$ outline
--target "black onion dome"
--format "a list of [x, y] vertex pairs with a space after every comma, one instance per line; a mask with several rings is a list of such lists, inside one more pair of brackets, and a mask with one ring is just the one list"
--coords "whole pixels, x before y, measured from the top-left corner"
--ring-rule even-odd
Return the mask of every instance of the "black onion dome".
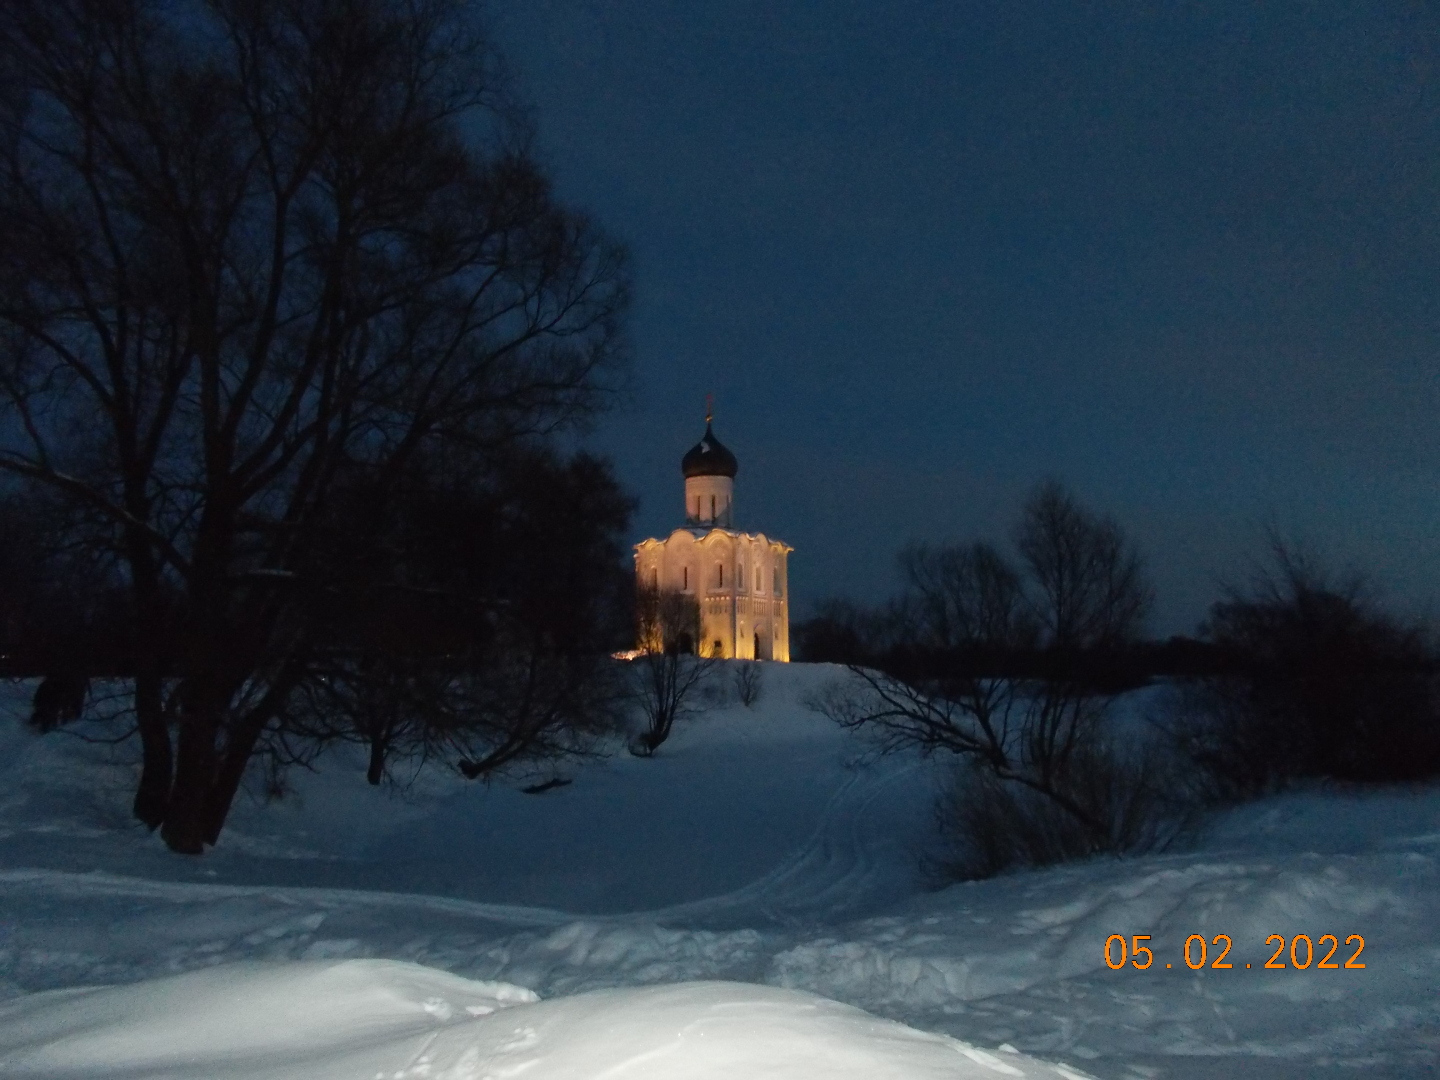
[[687, 478], [702, 476], [724, 476], [733, 478], [738, 470], [738, 462], [734, 454], [720, 443], [713, 435], [709, 421], [704, 436], [699, 443], [686, 453], [681, 464], [683, 476]]

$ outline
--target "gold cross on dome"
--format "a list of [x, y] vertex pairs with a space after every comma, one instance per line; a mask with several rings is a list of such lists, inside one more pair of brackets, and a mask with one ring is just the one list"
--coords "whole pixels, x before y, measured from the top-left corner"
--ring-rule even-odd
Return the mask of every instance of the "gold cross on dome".
[[707, 393], [706, 398], [706, 422], [708, 426], [713, 420], [713, 411], [714, 393]]

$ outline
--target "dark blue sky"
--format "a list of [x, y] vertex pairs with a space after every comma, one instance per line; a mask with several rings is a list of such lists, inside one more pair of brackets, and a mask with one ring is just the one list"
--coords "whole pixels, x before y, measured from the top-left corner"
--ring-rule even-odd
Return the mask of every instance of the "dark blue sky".
[[1028, 487], [1047, 475], [1066, 480], [1089, 506], [1115, 515], [1145, 550], [1159, 591], [1154, 632], [1192, 631], [1223, 577], [1238, 575], [1271, 524], [1336, 563], [1369, 568], [1398, 603], [1440, 606], [1440, 18], [1423, 3], [1121, 4], [793, 0], [526, 0], [493, 10], [498, 36], [537, 115], [540, 149], [563, 193], [632, 247], [636, 276], [634, 391], [592, 438], [642, 500], [636, 538], [668, 531], [681, 517], [679, 458], [702, 432], [704, 393], [717, 394], [716, 434], [739, 455], [739, 523], [793, 543], [792, 590], [799, 607], [824, 594], [876, 600], [894, 588], [893, 555], [906, 539], [1003, 538]]

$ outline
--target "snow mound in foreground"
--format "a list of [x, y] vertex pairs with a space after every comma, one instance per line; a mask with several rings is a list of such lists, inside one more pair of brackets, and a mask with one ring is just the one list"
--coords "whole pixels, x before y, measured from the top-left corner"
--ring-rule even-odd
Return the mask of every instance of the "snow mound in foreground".
[[[418, 965], [388, 960], [354, 960], [341, 962], [239, 963], [125, 986], [63, 990], [31, 995], [0, 1007], [0, 1073], [39, 1076], [148, 1075], [233, 1077], [330, 1074], [311, 1072], [311, 1064], [359, 1044], [401, 1041], [458, 1017], [472, 1017], [539, 1000], [532, 991], [504, 983], [474, 981]], [[289, 1074], [278, 1066], [305, 1061]]]
[[228, 965], [122, 987], [60, 991], [33, 995], [0, 1008], [0, 1072], [34, 1078], [163, 1076], [172, 1080], [257, 1080], [264, 1079], [489, 1080], [523, 1075], [529, 1080], [902, 1080], [990, 1080], [1002, 1076], [1079, 1080], [1086, 1074], [1010, 1052], [992, 1054], [946, 1036], [926, 1033], [811, 994], [741, 983], [697, 982], [657, 987], [603, 990], [540, 1003], [532, 992], [508, 984], [473, 981], [402, 961], [359, 961]]

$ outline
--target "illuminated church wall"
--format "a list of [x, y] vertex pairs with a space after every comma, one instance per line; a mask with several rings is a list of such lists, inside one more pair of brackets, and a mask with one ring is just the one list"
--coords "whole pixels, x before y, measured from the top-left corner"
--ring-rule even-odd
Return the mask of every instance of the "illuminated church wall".
[[687, 521], [725, 526], [730, 526], [732, 519], [733, 479], [725, 476], [702, 476], [685, 478], [685, 514]]
[[734, 481], [739, 462], [714, 438], [708, 416], [705, 437], [685, 457], [681, 467], [685, 477], [685, 524], [663, 539], [650, 538], [635, 546], [637, 585], [683, 592], [698, 599], [704, 636], [696, 650], [726, 658], [789, 660], [788, 561], [791, 546], [761, 533], [742, 532], [732, 528]]

